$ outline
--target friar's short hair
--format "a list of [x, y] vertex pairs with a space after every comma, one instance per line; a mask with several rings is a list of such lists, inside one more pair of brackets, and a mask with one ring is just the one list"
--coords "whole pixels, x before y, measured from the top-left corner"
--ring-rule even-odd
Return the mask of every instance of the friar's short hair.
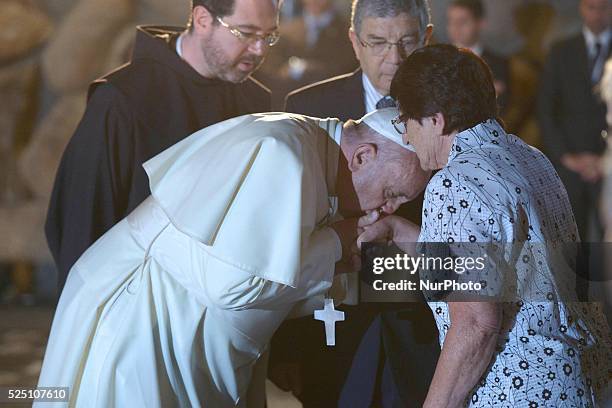
[[[235, 6], [235, 0], [192, 0], [192, 10], [196, 7], [201, 6], [205, 7], [213, 17], [218, 17], [222, 18], [233, 14]], [[282, 5], [283, 0], [275, 0], [275, 1], [280, 9]], [[193, 28], [191, 18], [188, 24], [189, 29]], [[218, 24], [218, 21], [214, 20], [212, 24]]]
[[411, 119], [419, 121], [441, 112], [445, 120], [444, 134], [468, 129], [488, 119], [498, 119], [498, 109], [492, 73], [487, 64], [479, 57], [469, 50], [445, 44], [425, 46], [413, 52], [400, 66], [391, 84], [391, 95], [397, 101], [404, 120]]
[[414, 18], [416, 18], [419, 24], [419, 32], [421, 39], [424, 35], [427, 27], [431, 22], [431, 14], [428, 0], [354, 0], [352, 4], [351, 21], [351, 27], [356, 34], [360, 35], [363, 20], [368, 17], [381, 18], [395, 17], [400, 14], [405, 13]]
[[202, 6], [206, 8], [213, 16], [218, 17], [222, 17], [230, 15], [234, 13], [235, 0], [192, 0], [192, 9], [198, 6]]

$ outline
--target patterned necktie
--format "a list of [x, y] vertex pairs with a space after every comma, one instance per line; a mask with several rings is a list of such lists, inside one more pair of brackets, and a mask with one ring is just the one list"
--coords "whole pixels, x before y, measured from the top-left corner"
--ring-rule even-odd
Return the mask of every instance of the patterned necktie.
[[601, 71], [598, 66], [598, 61], [601, 55], [602, 51], [602, 44], [599, 42], [595, 42], [595, 53], [590, 62], [590, 71], [592, 83], [597, 83], [599, 80], [601, 75], [599, 71]]
[[397, 105], [393, 98], [392, 99], [390, 96], [386, 96], [382, 98], [376, 103], [376, 109], [380, 109], [393, 107], [397, 107]]

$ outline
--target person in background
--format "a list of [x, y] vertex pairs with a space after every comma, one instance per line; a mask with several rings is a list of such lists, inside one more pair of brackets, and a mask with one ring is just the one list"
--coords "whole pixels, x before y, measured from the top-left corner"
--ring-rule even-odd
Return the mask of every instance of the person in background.
[[150, 194], [148, 181], [142, 163], [197, 130], [232, 117], [271, 109], [269, 91], [249, 77], [261, 63], [270, 48], [278, 39], [279, 0], [194, 0], [188, 28], [138, 27], [132, 61], [92, 84], [86, 112], [65, 150], [56, 177], [48, 211], [45, 229], [48, 244], [59, 271], [59, 286], [61, 291], [71, 266], [89, 246], [136, 207]]
[[546, 56], [545, 41], [549, 34], [555, 19], [556, 12], [554, 7], [548, 3], [536, 2], [531, 2], [519, 5], [513, 12], [516, 30], [524, 40], [521, 49], [509, 57], [510, 85], [510, 93], [507, 107], [504, 112], [503, 119], [510, 133], [519, 135], [529, 145], [542, 149], [542, 144], [539, 127], [537, 121], [537, 110], [538, 88]]
[[599, 201], [601, 186], [601, 160], [605, 147], [605, 140], [601, 137], [607, 130], [605, 105], [594, 91], [594, 87], [599, 81], [602, 75], [604, 63], [610, 53], [611, 39], [610, 25], [612, 13], [612, 6], [609, 0], [581, 0], [579, 7], [584, 26], [581, 32], [571, 37], [555, 43], [550, 52], [543, 72], [538, 105], [538, 113], [543, 141], [544, 150], [555, 166], [566, 187], [573, 209], [581, 239], [585, 241], [600, 241], [602, 235], [600, 222], [597, 215], [596, 205]]
[[[603, 241], [606, 243], [612, 242], [612, 138], [607, 137], [607, 147], [605, 155], [602, 161], [602, 176], [603, 182], [601, 200], [599, 208], [603, 225], [604, 233]], [[606, 104], [607, 110], [606, 118], [609, 130], [612, 126], [612, 59], [608, 59], [604, 70], [604, 74], [600, 86], [602, 98]], [[605, 297], [607, 304], [606, 312], [608, 321], [612, 326], [612, 254], [607, 250], [604, 257], [605, 267], [604, 283]], [[610, 399], [612, 402], [612, 388], [609, 394]]]
[[285, 111], [317, 116], [333, 114], [342, 119], [358, 118], [378, 108], [395, 105], [389, 96], [391, 81], [401, 61], [411, 52], [418, 47], [428, 43], [434, 27], [430, 24], [429, 6], [426, 0], [358, 0], [353, 2], [349, 36], [355, 55], [359, 62], [359, 68], [352, 72], [315, 83], [296, 90], [286, 96]]
[[[434, 370], [439, 350], [435, 325], [431, 314], [423, 300], [382, 312], [376, 305], [358, 305], [355, 299], [352, 304], [339, 306], [346, 314], [346, 320], [337, 326], [337, 345], [333, 348], [323, 347], [323, 333], [315, 322], [305, 319], [286, 322], [274, 339], [271, 355], [271, 378], [284, 388], [301, 391], [299, 397], [305, 407], [368, 407], [372, 404], [387, 406], [417, 407], [422, 405]], [[357, 0], [352, 2], [351, 27], [348, 34], [360, 67], [355, 71], [306, 86], [287, 95], [285, 111], [313, 116], [331, 116], [346, 120], [360, 117], [379, 108], [396, 105], [389, 95], [392, 79], [401, 63], [411, 52], [429, 42], [433, 29], [427, 0]], [[396, 212], [417, 222], [420, 220], [422, 195], [401, 208]]]
[[474, 53], [482, 58], [491, 68], [494, 78], [494, 83], [502, 116], [507, 106], [510, 90], [510, 80], [508, 60], [485, 47], [482, 41], [481, 35], [486, 22], [485, 17], [485, 10], [481, 0], [453, 0], [450, 4], [447, 10], [447, 34], [450, 42], [456, 46], [470, 49]]
[[300, 0], [284, 0], [282, 9], [281, 7], [280, 17], [281, 21], [287, 19], [291, 19], [296, 17], [300, 15], [302, 10], [301, 9], [301, 4]]
[[269, 86], [272, 91], [274, 109], [282, 110], [285, 96], [288, 92], [304, 85], [355, 69], [357, 63], [346, 35], [349, 25], [347, 19], [340, 13], [332, 0], [301, 0], [303, 10], [301, 16], [281, 23], [281, 39], [278, 45], [273, 49], [257, 75], [262, 82]]

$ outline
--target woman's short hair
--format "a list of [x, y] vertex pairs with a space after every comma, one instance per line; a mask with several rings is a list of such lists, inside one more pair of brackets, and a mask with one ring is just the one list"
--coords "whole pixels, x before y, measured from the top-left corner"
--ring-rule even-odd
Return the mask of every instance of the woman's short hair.
[[398, 103], [403, 119], [413, 119], [419, 121], [424, 118], [440, 113], [444, 116], [445, 122], [444, 134], [448, 134], [454, 131], [463, 131], [491, 118], [497, 119], [498, 109], [492, 73], [487, 64], [479, 57], [467, 49], [460, 49], [451, 45], [439, 44], [424, 47], [413, 52], [400, 66], [392, 82], [391, 95]]

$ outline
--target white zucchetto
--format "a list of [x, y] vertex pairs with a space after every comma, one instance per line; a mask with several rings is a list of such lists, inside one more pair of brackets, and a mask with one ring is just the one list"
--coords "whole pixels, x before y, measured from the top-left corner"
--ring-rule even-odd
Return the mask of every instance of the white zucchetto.
[[364, 123], [373, 130], [384, 137], [398, 144], [408, 150], [414, 152], [414, 147], [403, 142], [402, 137], [395, 128], [392, 122], [396, 118], [401, 114], [397, 108], [383, 108], [371, 112], [363, 116], [357, 123]]

